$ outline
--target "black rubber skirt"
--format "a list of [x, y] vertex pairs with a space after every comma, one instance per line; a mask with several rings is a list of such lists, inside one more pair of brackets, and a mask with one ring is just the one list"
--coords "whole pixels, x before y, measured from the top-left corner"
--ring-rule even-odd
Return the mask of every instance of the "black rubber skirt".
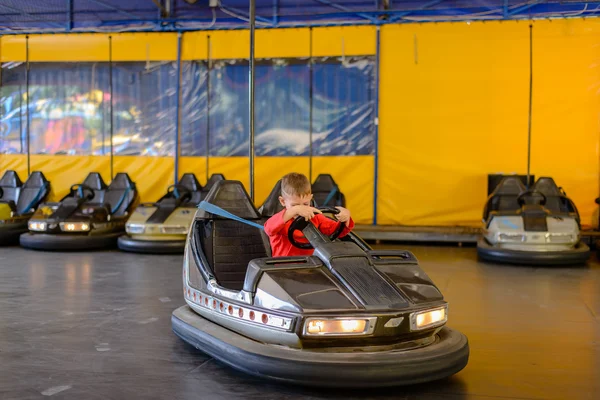
[[135, 239], [128, 235], [123, 235], [118, 238], [118, 248], [124, 251], [137, 253], [156, 254], [184, 254], [186, 239], [181, 240], [157, 241]]
[[38, 250], [55, 251], [80, 251], [102, 249], [115, 247], [119, 236], [123, 234], [120, 232], [112, 233], [104, 235], [81, 235], [59, 234], [42, 234], [29, 232], [20, 235], [20, 243], [22, 247]]
[[407, 385], [437, 380], [453, 375], [463, 369], [467, 364], [469, 356], [469, 347], [467, 338], [461, 333], [445, 327], [438, 333], [438, 340], [433, 344], [413, 350], [369, 352], [352, 352], [344, 353], [308, 351], [260, 343], [235, 333], [203, 318], [186, 305], [174, 311], [172, 317], [172, 328], [177, 335], [189, 344], [231, 367], [252, 375], [284, 382], [310, 386], [353, 388], [352, 387], [375, 387]]
[[27, 224], [6, 224], [4, 225], [0, 225], [0, 246], [9, 245], [18, 245], [20, 235], [28, 231]]
[[477, 251], [478, 255], [482, 260], [494, 262], [522, 265], [550, 266], [571, 265], [576, 265], [585, 264], [590, 255], [590, 249], [586, 244], [580, 241], [572, 250], [562, 251], [549, 251], [547, 252], [533, 251], [513, 250], [491, 246], [485, 238], [479, 238], [477, 245]]

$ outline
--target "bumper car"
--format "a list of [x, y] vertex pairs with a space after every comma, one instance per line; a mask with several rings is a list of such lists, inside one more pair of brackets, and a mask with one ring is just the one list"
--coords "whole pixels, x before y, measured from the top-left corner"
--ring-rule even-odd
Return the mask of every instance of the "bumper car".
[[[420, 267], [415, 257], [408, 251], [374, 251], [352, 232], [339, 241], [334, 237], [343, 229], [339, 229], [330, 237], [324, 236], [310, 223], [301, 218], [292, 223], [290, 236], [295, 246], [315, 248], [314, 255], [306, 257], [269, 257], [268, 239], [257, 225], [266, 217], [267, 207], [263, 207], [263, 216], [257, 211], [239, 181], [221, 181], [211, 190], [205, 201], [247, 221], [244, 223], [199, 210], [188, 234], [183, 267], [183, 291], [186, 304], [172, 312], [172, 327], [176, 335], [191, 345], [235, 369], [260, 377], [303, 385], [339, 387], [373, 387], [412, 384], [440, 379], [455, 374], [467, 365], [469, 354], [468, 340], [464, 335], [446, 326], [448, 308], [441, 293]], [[294, 231], [302, 231], [307, 241], [295, 241]], [[321, 210], [336, 213], [336, 209], [329, 207]]]
[[541, 176], [529, 191], [517, 177], [507, 176], [498, 185], [489, 198], [484, 210], [483, 220], [484, 224], [483, 235], [478, 241], [477, 251], [480, 258], [487, 261], [531, 265], [561, 265], [584, 264], [589, 257], [589, 247], [580, 240], [580, 217], [574, 204], [556, 184], [552, 178]]
[[314, 202], [318, 207], [333, 207], [337, 206], [346, 207], [345, 195], [340, 191], [339, 187], [330, 174], [319, 174], [312, 185], [312, 190]]
[[118, 173], [107, 187], [99, 173], [90, 173], [82, 184], [76, 184], [72, 186], [69, 194], [58, 203], [45, 203], [40, 206], [28, 223], [29, 232], [20, 235], [20, 244], [26, 248], [41, 250], [87, 250], [104, 248], [114, 246], [118, 237], [124, 233], [126, 220], [138, 199], [137, 191], [134, 184], [126, 173]]
[[42, 172], [34, 171], [23, 185], [15, 171], [9, 170], [3, 176], [0, 180], [0, 245], [18, 244], [20, 235], [28, 231], [28, 222], [35, 210], [44, 200], [50, 192], [50, 185]]
[[178, 184], [171, 186], [163, 197], [155, 203], [146, 203], [139, 205], [129, 219], [125, 227], [127, 234], [119, 237], [118, 246], [121, 250], [140, 253], [172, 254], [183, 253], [187, 234], [194, 217], [197, 206], [216, 182], [224, 179], [222, 174], [213, 174], [208, 181], [206, 186], [202, 187], [194, 174], [186, 173], [181, 178]]

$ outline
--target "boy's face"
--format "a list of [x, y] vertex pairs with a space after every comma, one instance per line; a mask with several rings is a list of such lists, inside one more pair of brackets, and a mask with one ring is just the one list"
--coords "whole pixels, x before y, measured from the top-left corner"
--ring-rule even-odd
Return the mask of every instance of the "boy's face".
[[286, 195], [279, 196], [279, 201], [286, 209], [290, 209], [292, 207], [300, 205], [309, 206], [313, 197], [312, 193], [300, 196], [290, 196], [286, 194]]

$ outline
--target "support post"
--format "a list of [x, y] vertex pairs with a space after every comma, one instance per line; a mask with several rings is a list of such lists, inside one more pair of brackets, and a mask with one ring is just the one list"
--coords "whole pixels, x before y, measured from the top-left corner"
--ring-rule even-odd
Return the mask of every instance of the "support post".
[[312, 185], [313, 165], [313, 105], [314, 91], [313, 87], [314, 83], [313, 55], [313, 31], [312, 26], [309, 30], [309, 36], [310, 40], [309, 49], [309, 180]]
[[377, 225], [377, 212], [378, 190], [378, 168], [379, 154], [378, 147], [379, 125], [379, 92], [380, 70], [380, 27], [377, 25], [376, 32], [376, 48], [375, 71], [375, 88], [374, 123], [374, 177], [373, 212], [373, 225]]
[[29, 176], [31, 171], [30, 166], [30, 103], [30, 92], [29, 88], [30, 84], [30, 73], [29, 50], [29, 37], [27, 34], [26, 39], [26, 74], [25, 78], [26, 84], [26, 139], [27, 161], [27, 175]]
[[527, 166], [527, 187], [529, 190], [530, 176], [531, 152], [531, 144], [532, 122], [532, 107], [533, 85], [533, 26], [531, 23], [529, 26], [530, 33], [529, 38], [530, 47], [529, 56], [530, 65], [529, 84], [529, 100], [528, 123], [528, 143]]
[[211, 44], [210, 35], [207, 35], [207, 111], [206, 140], [206, 182], [208, 182], [210, 176], [209, 171], [210, 145], [210, 111], [211, 91], [211, 87], [210, 83], [212, 63], [211, 60]]
[[174, 172], [174, 183], [177, 184], [178, 182], [179, 169], [180, 139], [180, 123], [181, 117], [180, 113], [181, 93], [181, 75], [182, 71], [181, 64], [182, 37], [182, 33], [178, 32], [177, 39], [177, 70], [176, 93], [176, 106], [175, 110], [176, 114], [175, 127], [175, 149]]
[[113, 72], [112, 49], [112, 36], [108, 36], [109, 44], [109, 89], [110, 101], [109, 105], [110, 127], [110, 172], [111, 182], [114, 177], [114, 151], [113, 138], [114, 134], [113, 101]]
[[255, 118], [255, 36], [255, 0], [250, 0], [250, 44], [249, 67], [249, 133], [250, 131], [249, 144], [250, 182], [250, 197], [253, 203], [255, 199], [254, 186], [254, 156]]

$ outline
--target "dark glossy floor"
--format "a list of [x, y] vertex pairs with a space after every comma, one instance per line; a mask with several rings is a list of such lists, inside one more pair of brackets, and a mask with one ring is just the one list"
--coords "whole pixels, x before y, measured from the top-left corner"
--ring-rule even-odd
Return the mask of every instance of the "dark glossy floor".
[[237, 373], [184, 344], [170, 330], [171, 311], [181, 304], [181, 256], [145, 256], [126, 254], [114, 251], [76, 254], [45, 253], [12, 248], [0, 248], [0, 399], [137, 399], [268, 399], [323, 398], [346, 399], [600, 399], [600, 265], [595, 259], [585, 268], [529, 268], [478, 264], [474, 248], [405, 246], [414, 251], [425, 269], [442, 290], [450, 304], [450, 325], [467, 334], [471, 344], [471, 360], [466, 369], [449, 380], [414, 387], [346, 392], [338, 390], [309, 389], [269, 383]]

